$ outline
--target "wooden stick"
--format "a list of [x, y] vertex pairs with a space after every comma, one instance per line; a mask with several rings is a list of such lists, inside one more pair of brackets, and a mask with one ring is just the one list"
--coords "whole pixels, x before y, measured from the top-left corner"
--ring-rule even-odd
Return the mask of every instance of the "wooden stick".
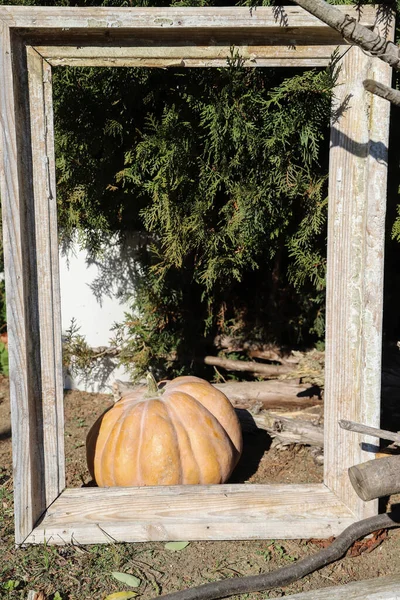
[[381, 83], [370, 79], [366, 79], [363, 83], [365, 89], [370, 92], [400, 106], [400, 91], [394, 89], [389, 86], [385, 85]]
[[363, 433], [369, 435], [381, 438], [381, 439], [390, 440], [396, 443], [396, 445], [400, 445], [400, 434], [386, 430], [376, 428], [351, 421], [345, 420], [339, 420], [339, 424], [341, 428], [347, 430], [359, 433]]
[[235, 360], [212, 356], [198, 357], [195, 362], [200, 362], [208, 365], [220, 367], [230, 371], [250, 372], [255, 373], [269, 377], [275, 377], [280, 375], [289, 373], [293, 371], [293, 367], [289, 365], [269, 365], [255, 362]]
[[304, 408], [322, 404], [320, 387], [307, 384], [300, 384], [292, 380], [269, 380], [258, 382], [230, 382], [212, 385], [225, 394], [233, 405], [237, 408], [245, 408], [252, 410], [256, 404], [260, 406], [264, 409], [289, 408]]
[[252, 358], [256, 358], [273, 361], [284, 364], [299, 364], [299, 358], [291, 354], [286, 356], [282, 355], [278, 347], [273, 346], [249, 340], [241, 341], [226, 335], [218, 335], [214, 340], [214, 344], [218, 349], [222, 349], [231, 352], [246, 352]]
[[359, 23], [356, 18], [345, 15], [338, 11], [337, 8], [328, 4], [322, 0], [295, 0], [297, 4], [328, 25], [340, 33], [347, 42], [358, 46], [366, 52], [378, 57], [395, 69], [400, 69], [400, 54], [399, 47], [394, 43], [384, 37], [379, 35], [375, 28], [371, 30]]

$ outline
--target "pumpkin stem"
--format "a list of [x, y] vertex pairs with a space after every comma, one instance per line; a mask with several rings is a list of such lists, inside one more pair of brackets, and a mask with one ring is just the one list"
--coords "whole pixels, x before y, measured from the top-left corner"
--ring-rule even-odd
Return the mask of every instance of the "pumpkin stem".
[[162, 392], [159, 390], [158, 385], [156, 380], [151, 372], [148, 372], [146, 375], [147, 391], [145, 395], [149, 397], [160, 396]]

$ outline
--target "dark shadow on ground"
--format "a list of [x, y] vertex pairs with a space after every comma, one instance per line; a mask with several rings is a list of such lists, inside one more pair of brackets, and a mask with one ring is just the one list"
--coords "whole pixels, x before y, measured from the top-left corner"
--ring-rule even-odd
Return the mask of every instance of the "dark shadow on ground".
[[11, 438], [11, 430], [12, 429], [8, 428], [1, 431], [0, 432], [0, 441], [5, 440]]
[[260, 462], [264, 454], [271, 446], [272, 440], [268, 433], [264, 430], [256, 428], [256, 425], [254, 431], [243, 433], [243, 452], [238, 464], [229, 480], [229, 483], [243, 483], [256, 473]]

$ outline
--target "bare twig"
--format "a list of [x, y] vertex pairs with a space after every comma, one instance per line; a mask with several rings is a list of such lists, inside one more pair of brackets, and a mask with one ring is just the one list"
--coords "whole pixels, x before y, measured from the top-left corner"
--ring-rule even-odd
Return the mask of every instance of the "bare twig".
[[120, 354], [120, 350], [116, 348], [112, 347], [97, 347], [95, 348], [91, 348], [92, 356], [91, 354], [91, 359], [95, 359], [102, 358], [107, 356], [114, 357], [118, 356]]
[[339, 424], [341, 428], [346, 430], [378, 437], [382, 439], [394, 441], [396, 445], [400, 445], [400, 434], [385, 430], [379, 429], [374, 427], [368, 426], [351, 421], [347, 420], [339, 420]]
[[383, 98], [395, 104], [400, 105], [400, 91], [394, 89], [390, 87], [376, 81], [370, 79], [366, 79], [363, 83], [365, 89], [370, 92]]
[[245, 361], [229, 359], [215, 356], [196, 357], [196, 362], [200, 362], [209, 365], [223, 368], [229, 371], [235, 371], [255, 373], [261, 375], [269, 377], [274, 377], [292, 372], [294, 368], [290, 365], [282, 365], [264, 364], [251, 361]]

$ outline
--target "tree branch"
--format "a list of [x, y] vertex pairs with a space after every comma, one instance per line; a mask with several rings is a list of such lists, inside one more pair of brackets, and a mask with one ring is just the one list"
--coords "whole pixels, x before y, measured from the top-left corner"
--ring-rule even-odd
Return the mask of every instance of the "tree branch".
[[372, 55], [378, 57], [395, 69], [400, 69], [400, 54], [399, 47], [392, 42], [387, 40], [358, 22], [355, 18], [341, 12], [333, 6], [328, 4], [323, 0], [295, 0], [297, 4], [328, 25], [337, 31], [348, 41], [358, 46]]
[[395, 432], [388, 431], [358, 423], [348, 420], [342, 420], [344, 419], [338, 421], [340, 427], [346, 430], [361, 433], [368, 435], [374, 436], [383, 439], [392, 441], [396, 443], [396, 445], [400, 445], [400, 434]]
[[[361, 24], [353, 17], [347, 14], [344, 14], [323, 0], [294, 0], [298, 5], [340, 33], [346, 41], [359, 47], [366, 52], [378, 58], [387, 63], [396, 70], [400, 70], [400, 49], [397, 45], [381, 36], [377, 33]], [[400, 92], [372, 80], [365, 80], [364, 85], [366, 90], [387, 100], [400, 107]]]
[[244, 361], [214, 356], [207, 356], [203, 357], [196, 357], [196, 362], [202, 363], [209, 365], [223, 368], [229, 371], [236, 371], [254, 373], [268, 377], [274, 377], [293, 372], [294, 370], [293, 366], [289, 365], [278, 365], [258, 363], [254, 361]]
[[376, 81], [370, 79], [366, 79], [363, 83], [365, 89], [370, 92], [387, 100], [391, 102], [396, 105], [400, 106], [400, 91], [394, 89], [390, 87]]

